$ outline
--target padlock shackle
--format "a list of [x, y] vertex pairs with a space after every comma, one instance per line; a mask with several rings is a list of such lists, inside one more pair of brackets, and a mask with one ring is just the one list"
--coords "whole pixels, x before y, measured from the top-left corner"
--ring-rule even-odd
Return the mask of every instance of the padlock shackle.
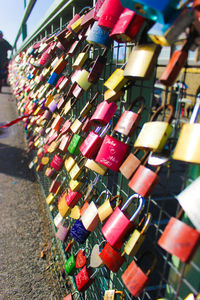
[[73, 296], [76, 294], [78, 294], [80, 297], [80, 293], [78, 291], [74, 291], [74, 292], [70, 294]]
[[130, 219], [131, 222], [134, 221], [134, 220], [138, 215], [144, 207], [144, 203], [145, 203], [144, 199], [138, 194], [133, 194], [133, 195], [128, 198], [128, 199], [124, 204], [121, 209], [121, 211], [124, 211], [132, 202], [133, 204], [132, 199], [136, 199], [139, 200], [139, 204], [135, 212]]
[[155, 269], [157, 263], [157, 259], [155, 253], [153, 251], [147, 250], [143, 252], [138, 259], [137, 263], [139, 266], [142, 260], [143, 260], [145, 256], [150, 256], [151, 265], [149, 269], [147, 270], [145, 274], [146, 274], [147, 278], [149, 276], [151, 272]]
[[88, 52], [92, 46], [92, 44], [88, 44], [84, 46], [84, 48], [79, 52], [82, 53], [85, 52], [83, 53], [88, 53]]
[[104, 201], [108, 200], [110, 195], [108, 190], [105, 190], [101, 192], [101, 193], [96, 200], [95, 203], [98, 203], [100, 199], [101, 199], [104, 194], [106, 194], [106, 200]]
[[137, 113], [140, 114], [141, 114], [144, 109], [145, 105], [145, 100], [143, 96], [138, 96], [130, 105], [128, 108], [128, 111], [132, 111], [132, 110], [137, 103], [141, 103], [141, 105]]
[[98, 90], [93, 97], [93, 98], [89, 100], [89, 103], [92, 104], [96, 101], [97, 97], [101, 94], [100, 93]]
[[191, 124], [196, 122], [200, 111], [200, 97], [197, 97], [197, 99], [191, 115], [189, 123]]
[[141, 229], [140, 233], [143, 234], [146, 232], [150, 225], [152, 218], [152, 217], [151, 213], [146, 214], [148, 215], [143, 216], [143, 217], [140, 223], [139, 222], [139, 227], [143, 225], [142, 229]]
[[160, 113], [161, 113], [161, 111], [165, 109], [169, 109], [170, 111], [170, 113], [166, 121], [166, 122], [170, 124], [171, 123], [173, 118], [174, 110], [173, 106], [171, 104], [167, 104], [165, 105], [161, 105], [154, 113], [151, 117], [150, 122], [155, 121]]
[[[119, 198], [119, 200], [118, 205], [116, 202], [117, 206], [116, 204], [115, 209], [116, 207], [120, 207], [120, 206], [122, 202], [122, 198], [120, 194], [114, 196], [110, 199], [110, 203], [111, 203], [118, 198]], [[111, 206], [112, 206], [112, 205], [111, 204]]]
[[121, 299], [124, 300], [125, 300], [125, 294], [121, 291], [115, 291], [115, 294], [120, 295]]

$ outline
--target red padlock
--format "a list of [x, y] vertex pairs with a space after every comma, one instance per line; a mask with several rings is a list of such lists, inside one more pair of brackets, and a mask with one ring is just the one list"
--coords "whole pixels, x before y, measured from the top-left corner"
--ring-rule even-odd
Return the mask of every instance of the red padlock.
[[107, 267], [110, 270], [114, 272], [118, 272], [119, 269], [125, 261], [125, 258], [122, 256], [120, 251], [111, 247], [109, 243], [107, 243], [99, 254], [100, 257], [103, 262]]
[[70, 208], [73, 208], [75, 206], [82, 196], [83, 195], [79, 192], [75, 192], [70, 189], [66, 195], [65, 198], [65, 200], [67, 204]]
[[60, 187], [61, 185], [61, 181], [59, 181], [56, 179], [54, 180], [53, 180], [49, 189], [49, 193], [56, 194], [56, 193]]
[[60, 171], [63, 165], [64, 159], [58, 155], [56, 153], [53, 159], [50, 164], [50, 166], [56, 170], [56, 171]]
[[93, 125], [98, 126], [104, 126], [108, 124], [112, 118], [118, 107], [118, 106], [116, 103], [112, 102], [108, 103], [107, 101], [101, 101], [103, 102], [99, 103], [90, 120]]
[[95, 278], [94, 276], [96, 275], [96, 270], [95, 272], [90, 268], [86, 266], [84, 266], [82, 270], [75, 276], [75, 279], [77, 290], [83, 292], [92, 284]]
[[[144, 109], [145, 104], [145, 100], [144, 97], [140, 96], [136, 98], [129, 107], [127, 111], [126, 109], [122, 114], [115, 127], [114, 126], [114, 130], [120, 133], [130, 137], [133, 133], [134, 131], [137, 127], [141, 119], [141, 115]], [[139, 103], [141, 104], [139, 109], [137, 113], [133, 111], [132, 110], [137, 103]]]
[[[138, 297], [141, 293], [147, 286], [149, 282], [150, 281], [149, 276], [151, 273], [155, 268], [157, 261], [156, 257], [154, 253], [149, 251], [146, 251], [138, 258], [137, 263], [133, 260], [125, 271], [122, 275], [122, 280], [124, 283], [126, 287], [133, 296]], [[146, 256], [151, 256], [151, 266], [146, 272], [142, 269], [146, 269], [146, 265], [145, 263], [143, 268], [142, 268], [137, 265], [141, 265], [142, 262], [145, 257]]]
[[100, 18], [99, 17], [98, 24], [99, 26], [107, 28], [108, 30], [112, 30], [118, 19], [124, 8], [123, 7], [120, 0], [107, 0], [103, 6], [103, 7]]
[[[141, 196], [137, 194], [132, 194], [134, 195], [130, 196], [121, 209], [117, 206], [114, 211], [108, 219], [102, 228], [102, 232], [104, 236], [110, 245], [116, 248], [120, 249], [123, 245], [123, 241], [129, 231], [135, 227], [134, 221], [135, 219], [139, 214], [143, 208], [144, 206], [144, 200]], [[137, 208], [131, 218], [130, 218], [125, 214], [126, 210], [133, 201], [133, 199], [138, 200], [139, 203]]]
[[182, 208], [176, 218], [172, 217], [169, 221], [163, 232], [163, 233], [158, 241], [158, 245], [165, 250], [171, 254], [177, 256], [181, 261], [185, 263], [189, 263], [191, 260], [200, 243], [200, 233], [195, 229], [190, 226], [179, 220], [183, 214], [184, 212]]

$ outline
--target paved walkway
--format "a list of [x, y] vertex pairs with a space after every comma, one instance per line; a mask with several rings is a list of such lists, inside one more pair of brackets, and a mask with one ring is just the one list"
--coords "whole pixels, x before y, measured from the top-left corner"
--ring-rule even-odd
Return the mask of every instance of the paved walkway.
[[[62, 299], [57, 290], [56, 282], [52, 282], [51, 269], [48, 265], [48, 260], [40, 257], [41, 252], [48, 243], [50, 226], [48, 218], [45, 209], [45, 202], [42, 196], [40, 187], [37, 182], [32, 171], [28, 169], [28, 163], [30, 159], [25, 151], [26, 145], [24, 136], [23, 123], [21, 122], [7, 129], [0, 129], [0, 229], [0, 300], [23, 300], [38, 299], [36, 300]], [[0, 123], [8, 122], [17, 117], [16, 104], [10, 92], [10, 87], [3, 87], [0, 97]]]

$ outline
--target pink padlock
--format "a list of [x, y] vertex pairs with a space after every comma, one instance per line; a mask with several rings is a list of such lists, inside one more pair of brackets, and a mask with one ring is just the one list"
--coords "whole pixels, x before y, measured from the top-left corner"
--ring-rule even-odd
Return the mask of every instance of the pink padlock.
[[98, 24], [99, 26], [107, 28], [108, 30], [112, 30], [118, 19], [124, 8], [122, 5], [120, 0], [107, 0], [106, 2], [105, 0], [105, 5], [103, 5], [103, 7], [100, 18], [99, 17]]
[[65, 242], [67, 238], [70, 228], [70, 226], [66, 226], [61, 223], [60, 223], [57, 228], [58, 229], [56, 233], [56, 237], [59, 239], [63, 242]]
[[56, 154], [55, 155], [53, 159], [50, 164], [50, 166], [56, 170], [56, 171], [60, 171], [63, 165], [64, 160], [62, 160], [64, 159]]
[[118, 107], [116, 103], [112, 102], [108, 103], [107, 101], [101, 101], [103, 102], [99, 103], [90, 120], [93, 125], [98, 126], [104, 126], [108, 124], [112, 118]]
[[65, 198], [65, 200], [67, 204], [70, 208], [73, 208], [81, 198], [82, 196], [83, 195], [79, 192], [75, 192], [70, 189], [66, 195]]

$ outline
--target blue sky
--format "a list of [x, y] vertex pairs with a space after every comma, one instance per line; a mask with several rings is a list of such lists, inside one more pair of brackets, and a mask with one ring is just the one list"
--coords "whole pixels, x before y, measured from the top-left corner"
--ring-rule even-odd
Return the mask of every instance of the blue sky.
[[[20, 25], [24, 12], [24, 0], [0, 0], [0, 29], [4, 34], [4, 38], [12, 45], [13, 45]], [[33, 9], [28, 21], [27, 26], [28, 35], [35, 31], [34, 30], [42, 18], [45, 13], [54, 1], [55, 0], [37, 0], [37, 1]], [[29, 0], [26, 0], [27, 4]]]

